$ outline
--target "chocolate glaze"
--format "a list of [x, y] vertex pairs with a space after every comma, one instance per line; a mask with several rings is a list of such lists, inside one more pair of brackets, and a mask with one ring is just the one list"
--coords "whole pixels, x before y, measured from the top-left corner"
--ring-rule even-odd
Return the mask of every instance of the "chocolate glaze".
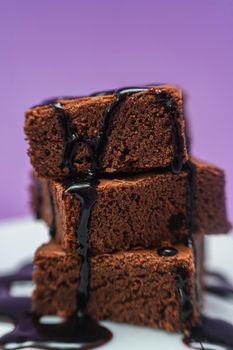
[[80, 182], [71, 184], [66, 190], [66, 193], [70, 193], [77, 197], [80, 201], [81, 205], [81, 212], [79, 224], [76, 229], [77, 241], [77, 245], [78, 247], [77, 252], [81, 259], [82, 265], [81, 263], [80, 282], [77, 297], [78, 311], [79, 315], [85, 314], [88, 297], [88, 288], [89, 280], [90, 268], [88, 260], [88, 239], [89, 225], [91, 210], [97, 198], [97, 192], [96, 187], [94, 182], [89, 182]]
[[40, 182], [37, 178], [33, 177], [34, 183], [33, 185], [35, 190], [35, 197], [36, 202], [35, 209], [35, 218], [39, 220], [40, 218], [41, 220], [41, 216], [42, 200], [42, 195], [41, 191], [42, 191], [41, 187], [41, 183]]
[[53, 195], [51, 187], [51, 183], [52, 182], [48, 181], [48, 189], [49, 197], [51, 212], [51, 221], [49, 229], [49, 234], [52, 239], [55, 236], [56, 232], [56, 214], [55, 205], [53, 197]]
[[[196, 304], [200, 314], [199, 282], [198, 284], [198, 260], [196, 255], [196, 251], [195, 244], [193, 238], [194, 229], [195, 225], [194, 220], [194, 214], [195, 210], [194, 199], [196, 188], [196, 169], [194, 164], [189, 160], [183, 167], [186, 171], [188, 175], [187, 198], [187, 214], [188, 222], [186, 222], [188, 233], [187, 238], [185, 243], [193, 249], [195, 268], [195, 280]], [[194, 309], [192, 302], [192, 298], [188, 292], [188, 283], [190, 279], [188, 272], [185, 267], [181, 267], [174, 270], [175, 276], [175, 281], [178, 294], [180, 298], [180, 318], [184, 321], [188, 321], [192, 317]]]
[[[205, 290], [210, 293], [216, 295], [220, 297], [233, 297], [233, 284], [222, 274], [218, 272], [212, 271], [205, 271]], [[208, 278], [211, 278], [212, 282], [208, 282]]]
[[[222, 349], [229, 350], [233, 349], [233, 325], [227, 322], [218, 319], [214, 319], [201, 315], [201, 320], [200, 324], [186, 332], [185, 336], [183, 340], [185, 344], [194, 349], [207, 350], [215, 350], [217, 345]], [[219, 273], [211, 271], [207, 271], [205, 275], [215, 279], [216, 283], [205, 283], [205, 290], [218, 296], [223, 297], [232, 297], [233, 293], [233, 285], [228, 281], [226, 277]]]
[[[218, 345], [222, 349], [229, 350], [233, 349], [233, 325], [224, 321], [217, 319], [213, 319], [201, 314], [200, 307], [199, 287], [198, 279], [199, 269], [196, 249], [193, 238], [193, 233], [195, 228], [194, 215], [195, 210], [194, 203], [194, 199], [196, 183], [195, 179], [196, 177], [196, 172], [195, 165], [189, 161], [185, 166], [188, 172], [189, 180], [188, 201], [187, 206], [189, 214], [189, 221], [188, 225], [189, 229], [189, 239], [187, 243], [192, 246], [194, 252], [195, 264], [196, 301], [200, 316], [201, 321], [200, 324], [187, 331], [183, 339], [184, 343], [193, 349], [208, 350], [214, 350]], [[226, 278], [220, 274], [215, 272], [207, 272], [208, 275], [217, 279], [219, 283], [218, 285], [206, 285], [205, 289], [210, 292], [222, 296], [228, 296], [233, 293], [233, 288]], [[181, 296], [184, 291], [182, 286]], [[185, 315], [182, 311], [181, 316]]]
[[194, 163], [190, 160], [188, 160], [184, 166], [188, 174], [188, 179], [187, 202], [187, 216], [188, 220], [187, 224], [188, 232], [188, 238], [186, 243], [190, 246], [193, 250], [195, 269], [195, 281], [196, 299], [196, 303], [200, 314], [200, 302], [199, 289], [200, 291], [199, 282], [198, 276], [199, 274], [199, 269], [197, 253], [195, 243], [193, 237], [193, 235], [195, 231], [195, 209], [196, 211], [195, 204], [196, 182], [196, 167]]
[[107, 96], [108, 95], [115, 94], [117, 90], [115, 89], [111, 89], [113, 90], [108, 90], [98, 91], [94, 93], [90, 94], [90, 97]]
[[[104, 344], [112, 338], [112, 333], [87, 316], [79, 317], [75, 315], [62, 323], [56, 324], [44, 324], [40, 322], [40, 317], [31, 312], [31, 299], [26, 297], [12, 297], [9, 292], [12, 283], [18, 281], [31, 281], [32, 269], [32, 265], [30, 264], [24, 266], [14, 274], [2, 277], [0, 277], [0, 319], [8, 320], [16, 326], [13, 331], [1, 337], [0, 338], [0, 349], [7, 349], [9, 345], [15, 343], [11, 349], [35, 348], [40, 349], [56, 349], [61, 348], [64, 350], [68, 349], [64, 343], [74, 344], [74, 349], [92, 349]], [[58, 345], [53, 345], [54, 342]], [[81, 347], [78, 346], [82, 343]]]
[[233, 325], [227, 322], [217, 319], [210, 318], [203, 315], [202, 319], [201, 324], [196, 326], [192, 328], [189, 332], [183, 339], [184, 343], [190, 347], [190, 348], [204, 350], [215, 350], [217, 345], [219, 350], [233, 350]]
[[177, 173], [180, 172], [183, 164], [183, 159], [184, 141], [183, 137], [182, 137], [178, 121], [179, 116], [179, 112], [178, 111], [177, 106], [174, 100], [168, 93], [163, 91], [157, 90], [156, 93], [156, 100], [160, 102], [167, 112], [167, 113], [171, 115], [172, 128], [173, 132], [173, 144], [175, 148], [172, 164], [171, 164], [173, 173]]
[[172, 247], [169, 247], [168, 246], [164, 247], [160, 247], [157, 251], [157, 253], [159, 256], [170, 257], [175, 255], [179, 252], [178, 251], [176, 248]]
[[192, 300], [190, 296], [189, 288], [189, 284], [190, 278], [188, 270], [183, 266], [184, 267], [181, 266], [174, 269], [176, 287], [179, 295], [180, 301], [180, 316], [181, 320], [186, 322], [187, 321], [192, 318], [193, 314], [193, 307]]

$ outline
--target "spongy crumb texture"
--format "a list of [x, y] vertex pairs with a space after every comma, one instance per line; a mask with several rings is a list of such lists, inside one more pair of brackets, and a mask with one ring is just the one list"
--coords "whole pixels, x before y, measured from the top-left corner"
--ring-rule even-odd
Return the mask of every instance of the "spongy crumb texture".
[[[158, 255], [156, 250], [138, 250], [93, 256], [90, 260], [91, 270], [88, 308], [88, 313], [95, 319], [99, 320], [104, 319], [165, 329], [169, 331], [178, 331], [196, 324], [199, 320], [195, 302], [194, 265], [192, 249], [181, 245], [175, 245], [179, 253], [172, 257], [162, 257]], [[46, 314], [56, 314], [63, 317], [69, 317], [76, 309], [77, 304], [76, 298], [79, 281], [80, 263], [79, 258], [75, 255], [65, 253], [58, 244], [52, 242], [41, 247], [36, 253], [35, 260], [34, 280], [37, 285], [33, 295], [33, 310], [42, 315]], [[192, 311], [187, 320], [182, 320], [181, 314], [182, 303], [176, 281], [179, 276], [178, 272], [180, 268], [186, 273], [188, 279], [185, 283], [186, 301]]]
[[[188, 174], [185, 170], [176, 175], [169, 172], [144, 174], [132, 177], [112, 180], [101, 180], [97, 187], [98, 195], [96, 203], [92, 211], [90, 219], [89, 239], [90, 253], [95, 254], [123, 250], [128, 250], [134, 247], [148, 248], [157, 246], [163, 240], [168, 240], [172, 242], [183, 241], [189, 235], [189, 213], [187, 209], [187, 195], [189, 187]], [[195, 232], [208, 233], [226, 233], [230, 228], [227, 218], [225, 205], [224, 172], [218, 168], [195, 160], [197, 170], [196, 179], [195, 212], [194, 210]], [[45, 180], [35, 180], [40, 182], [41, 193], [40, 209], [35, 210], [41, 213], [43, 219], [50, 225], [52, 220], [52, 215], [48, 191], [50, 185], [53, 197], [56, 222], [56, 241], [62, 244], [63, 248], [69, 252], [75, 252], [77, 248], [76, 233], [80, 218], [80, 203], [77, 197], [70, 194], [64, 195], [65, 188], [62, 184]], [[35, 204], [38, 197], [35, 194], [37, 186], [34, 186], [33, 196]]]
[[[107, 143], [102, 156], [100, 167], [101, 171], [109, 173], [118, 172], [128, 172], [157, 167], [163, 167], [171, 165], [176, 147], [173, 132], [173, 119], [171, 115], [156, 97], [156, 91], [161, 91], [168, 94], [177, 107], [177, 119], [178, 131], [184, 143], [183, 156], [185, 162], [188, 158], [184, 133], [185, 127], [182, 108], [182, 94], [177, 88], [170, 86], [158, 86], [129, 96], [124, 100], [116, 111], [110, 127]], [[70, 175], [68, 169], [63, 163], [64, 149], [64, 133], [55, 110], [50, 104], [31, 108], [26, 114], [25, 131], [29, 144], [29, 155], [33, 166], [38, 176], [60, 180]], [[95, 138], [102, 130], [105, 113], [107, 109], [115, 99], [114, 95], [91, 97], [60, 101], [64, 107], [65, 113], [70, 122], [74, 134], [78, 134], [84, 140]], [[73, 176], [87, 171], [90, 166], [91, 157], [90, 149], [85, 142], [81, 142], [74, 153], [72, 163], [75, 170]]]

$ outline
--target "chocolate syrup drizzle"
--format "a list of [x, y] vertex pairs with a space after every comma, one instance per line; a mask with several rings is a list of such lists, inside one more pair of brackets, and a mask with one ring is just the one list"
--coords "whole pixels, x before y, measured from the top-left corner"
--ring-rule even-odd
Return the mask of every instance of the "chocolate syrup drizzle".
[[[183, 168], [187, 173], [188, 182], [187, 193], [186, 198], [187, 196], [187, 221], [186, 223], [188, 232], [187, 233], [187, 237], [184, 243], [192, 248], [194, 257], [195, 271], [195, 301], [199, 315], [200, 313], [199, 289], [198, 276], [197, 270], [198, 268], [198, 261], [196, 253], [195, 243], [193, 239], [193, 235], [195, 226], [194, 220], [195, 214], [195, 204], [194, 199], [196, 188], [196, 169], [195, 164], [188, 160]], [[190, 278], [188, 270], [183, 266], [174, 268], [175, 282], [177, 290], [180, 300], [180, 319], [188, 324], [188, 322], [192, 320], [194, 311], [194, 307], [193, 305], [192, 298], [189, 291], [189, 284]]]
[[88, 250], [89, 252], [88, 240], [89, 224], [92, 207], [93, 207], [97, 198], [97, 192], [95, 183], [86, 181], [86, 182], [73, 183], [67, 188], [66, 192], [72, 194], [77, 197], [80, 201], [81, 205], [81, 216], [79, 224], [76, 229], [77, 245], [77, 252], [81, 259], [80, 283], [77, 295], [78, 312], [79, 316], [85, 315], [88, 298], [88, 288], [89, 282], [90, 266], [88, 260]]
[[33, 187], [35, 191], [34, 193], [35, 197], [35, 217], [37, 220], [41, 219], [41, 215], [42, 201], [42, 193], [41, 184], [39, 180], [35, 177], [33, 177]]
[[52, 350], [60, 349], [64, 350], [73, 349], [92, 349], [102, 345], [111, 340], [112, 333], [87, 316], [79, 317], [75, 315], [61, 323], [55, 324], [43, 324], [40, 320], [40, 316], [36, 315], [31, 312], [31, 298], [27, 297], [14, 297], [10, 295], [10, 288], [12, 283], [22, 281], [31, 281], [33, 265], [29, 264], [24, 266], [14, 274], [6, 276], [0, 277], [0, 317], [5, 321], [7, 320], [15, 325], [13, 331], [1, 337], [0, 338], [0, 349], [30, 349], [34, 348], [39, 349], [48, 349]]
[[201, 323], [190, 330], [188, 334], [184, 336], [183, 340], [186, 345], [194, 349], [207, 350], [233, 350], [233, 325], [229, 323], [219, 319], [209, 318], [211, 317], [202, 316]]
[[157, 250], [157, 254], [160, 256], [168, 257], [176, 255], [178, 252], [179, 251], [175, 248], [174, 247], [170, 247], [166, 246], [167, 247], [161, 247], [158, 249]]
[[[220, 297], [233, 298], [233, 284], [228, 280], [226, 276], [225, 276], [219, 272], [213, 271], [205, 271], [205, 278], [206, 276], [205, 283], [205, 290], [209, 293], [213, 294]], [[207, 281], [210, 277], [212, 281], [212, 282]]]
[[[184, 167], [188, 172], [189, 184], [187, 208], [188, 209], [189, 227], [189, 235], [187, 244], [189, 244], [192, 248], [194, 253], [196, 294], [196, 301], [197, 307], [200, 317], [200, 323], [186, 331], [183, 340], [186, 345], [194, 349], [207, 350], [215, 350], [216, 346], [226, 350], [233, 350], [233, 325], [220, 319], [215, 319], [206, 316], [201, 312], [199, 290], [199, 281], [198, 277], [199, 273], [198, 259], [194, 240], [193, 239], [193, 234], [195, 230], [195, 224], [194, 219], [195, 215], [195, 204], [194, 199], [196, 188], [196, 166], [189, 160]], [[209, 276], [214, 277], [218, 280], [219, 285], [206, 285], [206, 290], [217, 295], [222, 297], [228, 296], [233, 293], [233, 287], [227, 279], [219, 273], [213, 272], [208, 272]], [[180, 270], [178, 274], [179, 277], [177, 287], [180, 293], [181, 299], [181, 319], [188, 320], [192, 312], [193, 307], [190, 303], [190, 299], [187, 299], [182, 295], [185, 294], [185, 277], [181, 278]], [[181, 282], [181, 289], [179, 285]]]
[[51, 183], [52, 182], [48, 181], [48, 191], [50, 204], [51, 212], [51, 220], [49, 228], [49, 234], [52, 239], [55, 235], [56, 231], [56, 214], [55, 205], [53, 197], [53, 194], [51, 188]]
[[[221, 349], [229, 350], [233, 350], [233, 325], [220, 319], [216, 319], [208, 317], [202, 315], [200, 324], [190, 330], [188, 334], [185, 335], [184, 339], [184, 343], [194, 349], [207, 350], [215, 350], [217, 345]], [[212, 283], [205, 279], [205, 283], [204, 287], [206, 291], [217, 296], [225, 299], [228, 298], [233, 297], [233, 285], [225, 276], [218, 272], [212, 271], [205, 271], [205, 277], [211, 277]]]

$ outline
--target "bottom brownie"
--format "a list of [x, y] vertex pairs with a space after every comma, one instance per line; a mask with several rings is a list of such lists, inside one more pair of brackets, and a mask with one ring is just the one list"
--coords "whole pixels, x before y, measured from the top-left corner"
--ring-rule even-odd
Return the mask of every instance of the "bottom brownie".
[[[162, 250], [155, 249], [151, 250], [136, 250], [111, 254], [103, 254], [90, 257], [91, 272], [88, 308], [88, 313], [96, 320], [104, 319], [165, 329], [169, 331], [177, 331], [186, 329], [199, 322], [199, 315], [196, 300], [195, 271], [193, 252], [190, 247], [179, 244], [173, 245], [175, 256], [161, 256]], [[33, 295], [33, 310], [40, 315], [49, 314], [56, 314], [62, 317], [69, 317], [76, 309], [76, 294], [79, 282], [80, 261], [77, 256], [65, 253], [57, 243], [51, 242], [39, 248], [35, 256], [34, 280], [37, 285]], [[163, 247], [169, 245], [165, 241]]]

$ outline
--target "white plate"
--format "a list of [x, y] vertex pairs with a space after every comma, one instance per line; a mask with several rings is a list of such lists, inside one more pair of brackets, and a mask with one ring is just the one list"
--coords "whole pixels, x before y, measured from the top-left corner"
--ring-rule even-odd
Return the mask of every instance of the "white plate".
[[[0, 223], [0, 273], [4, 273], [17, 266], [17, 264], [26, 261], [32, 257], [35, 249], [42, 243], [48, 239], [46, 227], [41, 223], [35, 222], [31, 219], [21, 219], [17, 220], [13, 220]], [[132, 326], [124, 324], [119, 324], [111, 322], [101, 322], [109, 328], [113, 333], [113, 340], [102, 348], [108, 350], [131, 349], [135, 350], [152, 349], [178, 350], [187, 349], [182, 343], [182, 336], [178, 334], [171, 334], [163, 331], [159, 331], [143, 327]], [[233, 281], [233, 240], [232, 235], [228, 236], [220, 235], [207, 238], [208, 251], [207, 258], [207, 265], [212, 269], [222, 272]], [[206, 298], [206, 308], [205, 313], [210, 316], [221, 318], [233, 323], [233, 301], [225, 301], [209, 295]], [[0, 323], [0, 336], [7, 330], [4, 325]]]

